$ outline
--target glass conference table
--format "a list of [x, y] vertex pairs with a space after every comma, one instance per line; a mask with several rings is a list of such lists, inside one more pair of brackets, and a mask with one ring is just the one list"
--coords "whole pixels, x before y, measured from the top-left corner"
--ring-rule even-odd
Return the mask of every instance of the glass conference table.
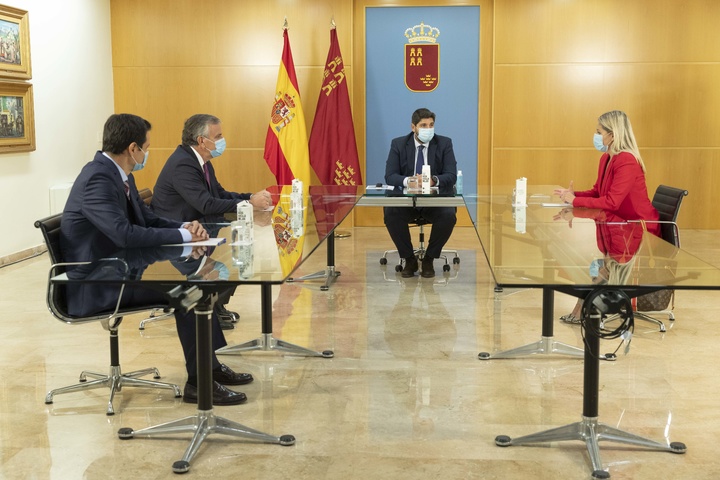
[[262, 331], [260, 338], [242, 345], [225, 347], [221, 353], [234, 353], [251, 349], [278, 350], [293, 354], [327, 357], [332, 357], [332, 351], [319, 352], [272, 338], [272, 286], [282, 284], [327, 238], [331, 238], [335, 228], [350, 212], [359, 197], [357, 187], [311, 187], [304, 197], [302, 210], [291, 209], [290, 186], [267, 188], [272, 193], [274, 209], [266, 212], [254, 211], [253, 242], [249, 245], [232, 244], [230, 223], [221, 218], [207, 219], [203, 223], [212, 237], [226, 239], [220, 246], [193, 247], [194, 255], [186, 255], [192, 247], [169, 246], [119, 251], [111, 261], [99, 259], [70, 274], [63, 274], [51, 279], [52, 283], [117, 287], [121, 285], [141, 286], [163, 292], [172, 307], [186, 311], [194, 309], [196, 316], [198, 377], [198, 407], [195, 415], [139, 430], [121, 428], [118, 433], [120, 439], [181, 433], [193, 433], [192, 439], [181, 460], [174, 462], [172, 468], [175, 473], [185, 473], [204, 440], [211, 434], [220, 434], [287, 446], [296, 443], [293, 435], [272, 436], [213, 414], [211, 315], [219, 292], [239, 285], [259, 285], [261, 290], [261, 309]]
[[[593, 478], [610, 478], [610, 473], [602, 469], [598, 441], [604, 440], [675, 453], [684, 453], [687, 447], [678, 441], [665, 445], [598, 422], [599, 372], [600, 352], [600, 335], [611, 336], [600, 327], [602, 321], [611, 316], [619, 317], [627, 329], [632, 312], [630, 298], [668, 287], [675, 289], [720, 289], [720, 269], [678, 248], [647, 232], [639, 222], [628, 222], [598, 210], [564, 208], [557, 205], [552, 186], [537, 186], [529, 191], [527, 206], [512, 206], [512, 187], [495, 187], [492, 191], [464, 197], [497, 288], [539, 288], [543, 290], [542, 327], [541, 339], [537, 342], [498, 353], [480, 353], [479, 359], [509, 358], [527, 355], [557, 353], [584, 356], [583, 389], [583, 410], [580, 422], [516, 438], [500, 435], [495, 438], [496, 445], [503, 447], [571, 440], [579, 440], [585, 443], [591, 460]], [[553, 341], [553, 296], [556, 291], [583, 299], [585, 345], [583, 350]], [[593, 263], [600, 266], [598, 272], [590, 270]], [[622, 339], [623, 327], [614, 332]]]

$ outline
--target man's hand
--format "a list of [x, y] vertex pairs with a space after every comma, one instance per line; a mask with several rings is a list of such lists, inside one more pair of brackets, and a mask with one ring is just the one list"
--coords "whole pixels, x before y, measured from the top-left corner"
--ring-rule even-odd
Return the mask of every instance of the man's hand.
[[206, 254], [207, 248], [204, 246], [196, 246], [192, 248], [191, 253], [187, 256], [189, 257], [196, 260], [200, 258]]
[[249, 201], [252, 206], [256, 209], [264, 210], [271, 206], [271, 194], [266, 190], [262, 190], [252, 195]]
[[189, 222], [183, 225], [183, 228], [185, 228], [191, 233], [192, 237], [191, 241], [195, 242], [197, 241], [208, 240], [209, 236], [205, 229], [199, 222], [195, 220], [196, 221]]

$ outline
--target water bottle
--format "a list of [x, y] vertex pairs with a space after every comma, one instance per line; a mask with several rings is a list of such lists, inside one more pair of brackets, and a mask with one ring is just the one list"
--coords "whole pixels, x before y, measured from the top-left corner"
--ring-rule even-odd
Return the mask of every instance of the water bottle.
[[422, 178], [422, 193], [427, 194], [431, 193], [431, 169], [429, 165], [423, 165], [421, 172]]
[[252, 244], [254, 239], [254, 229], [253, 206], [247, 201], [242, 201], [237, 204], [237, 220], [231, 223], [232, 231], [232, 244]]
[[458, 195], [462, 195], [463, 193], [463, 175], [461, 170], [457, 170], [456, 187], [456, 194]]

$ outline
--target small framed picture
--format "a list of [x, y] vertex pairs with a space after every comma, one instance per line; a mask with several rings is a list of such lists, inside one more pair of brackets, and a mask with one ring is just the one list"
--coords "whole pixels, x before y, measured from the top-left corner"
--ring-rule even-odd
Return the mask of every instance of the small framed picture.
[[0, 77], [27, 80], [31, 78], [31, 66], [29, 32], [28, 12], [8, 6], [0, 5]]
[[0, 81], [0, 153], [35, 151], [36, 147], [35, 142], [33, 96], [33, 86], [28, 83], [5, 81]]

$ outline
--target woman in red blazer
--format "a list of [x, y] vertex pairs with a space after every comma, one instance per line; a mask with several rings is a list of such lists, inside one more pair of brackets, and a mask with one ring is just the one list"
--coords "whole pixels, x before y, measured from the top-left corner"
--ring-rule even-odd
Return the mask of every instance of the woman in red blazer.
[[[574, 192], [572, 180], [568, 189], [556, 189], [555, 193], [565, 202], [576, 208], [595, 208], [604, 210], [625, 220], [648, 220], [647, 228], [650, 233], [660, 236], [659, 214], [652, 204], [648, 196], [645, 176], [646, 168], [640, 155], [629, 118], [624, 112], [616, 110], [605, 113], [599, 117], [596, 132], [593, 138], [594, 147], [603, 153], [600, 159], [597, 180], [591, 190]], [[571, 314], [562, 316], [561, 320], [567, 323], [580, 323], [578, 304]]]
[[648, 230], [655, 235], [660, 235], [660, 224], [651, 222], [659, 220], [659, 214], [650, 201], [648, 195], [645, 176], [646, 168], [640, 155], [630, 122], [626, 114], [621, 111], [610, 111], [599, 117], [597, 129], [594, 138], [594, 146], [604, 154], [600, 158], [597, 180], [591, 190], [574, 192], [572, 180], [568, 189], [558, 189], [554, 191], [564, 201], [578, 207], [603, 209], [626, 220], [648, 220]]

